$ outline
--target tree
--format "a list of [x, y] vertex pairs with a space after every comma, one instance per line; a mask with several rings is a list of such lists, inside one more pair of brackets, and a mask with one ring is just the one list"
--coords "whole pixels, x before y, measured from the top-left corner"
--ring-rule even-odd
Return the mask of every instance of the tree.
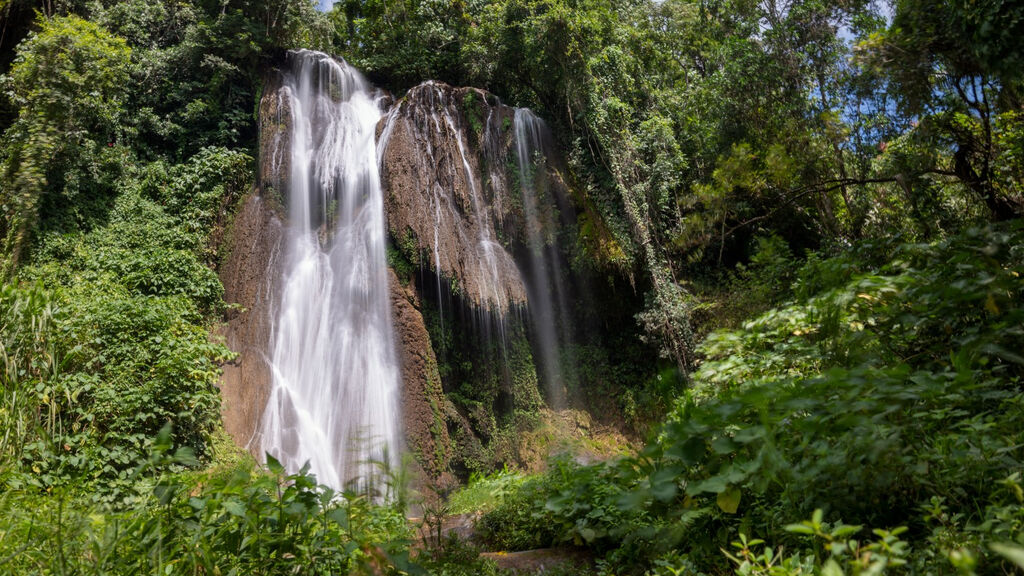
[[9, 255], [1, 272], [8, 275], [17, 264], [29, 235], [39, 216], [40, 207], [51, 216], [66, 216], [82, 221], [89, 220], [104, 203], [112, 182], [121, 169], [121, 158], [126, 152], [117, 142], [125, 130], [122, 114], [127, 93], [129, 50], [126, 42], [97, 25], [74, 16], [38, 20], [39, 30], [21, 44], [10, 72], [4, 79], [5, 92], [18, 110], [17, 121], [5, 132], [0, 169], [0, 202], [3, 214], [0, 230], [3, 252]]
[[932, 147], [952, 154], [947, 166], [934, 165], [923, 168], [944, 171], [955, 177], [987, 207], [994, 220], [1006, 220], [1017, 216], [1021, 213], [1022, 191], [1019, 181], [1000, 186], [997, 177], [1000, 149], [997, 134], [1009, 122], [1011, 130], [1019, 129], [1015, 114], [1024, 102], [1024, 49], [1019, 41], [1024, 31], [1024, 8], [1018, 3], [990, 0], [971, 2], [960, 0], [901, 0], [896, 3], [895, 16], [889, 29], [866, 44], [874, 64], [888, 74], [905, 114], [920, 118], [921, 134]]

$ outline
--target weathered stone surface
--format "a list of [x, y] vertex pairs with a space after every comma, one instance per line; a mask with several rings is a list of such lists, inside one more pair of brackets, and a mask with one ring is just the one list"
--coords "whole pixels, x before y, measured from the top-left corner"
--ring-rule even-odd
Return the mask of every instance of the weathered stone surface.
[[260, 421], [271, 386], [271, 376], [267, 360], [277, 285], [281, 278], [280, 257], [284, 227], [281, 214], [281, 190], [275, 188], [280, 180], [278, 175], [287, 170], [289, 115], [280, 72], [273, 70], [267, 74], [263, 99], [260, 104], [260, 131], [259, 172], [255, 189], [243, 201], [233, 221], [227, 238], [228, 254], [219, 272], [225, 291], [225, 301], [238, 307], [230, 313], [228, 321], [221, 329], [229, 348], [238, 353], [237, 359], [225, 368], [221, 381], [222, 411], [225, 429], [238, 445], [252, 450], [257, 457]]
[[404, 288], [393, 270], [389, 270], [389, 285], [391, 297], [391, 308], [403, 382], [401, 394], [403, 428], [408, 448], [417, 455], [420, 464], [432, 479], [441, 477], [448, 469], [450, 439], [444, 421], [443, 407], [445, 401], [436, 359], [423, 318], [418, 308], [419, 300], [413, 285]]
[[274, 68], [266, 76], [263, 95], [260, 102], [259, 117], [259, 169], [257, 186], [267, 198], [283, 206], [287, 197], [287, 188], [290, 164], [290, 148], [292, 111], [288, 91], [284, 84], [282, 73]]
[[457, 88], [431, 81], [411, 89], [378, 125], [381, 174], [391, 235], [404, 247], [413, 242], [430, 267], [455, 283], [460, 295], [478, 307], [502, 313], [513, 307], [526, 305], [527, 296], [523, 278], [510, 253], [511, 242], [522, 235], [522, 202], [513, 185], [512, 126], [515, 109], [500, 104], [494, 96], [473, 88]]
[[258, 442], [252, 441], [257, 437], [261, 417], [271, 386], [271, 374], [266, 360], [275, 303], [276, 283], [280, 277], [279, 257], [284, 227], [277, 214], [257, 192], [253, 192], [244, 201], [234, 221], [229, 240], [230, 253], [220, 271], [221, 280], [225, 287], [225, 301], [240, 307], [230, 313], [228, 323], [221, 328], [228, 347], [239, 354], [233, 363], [225, 367], [221, 381], [222, 410], [225, 429], [238, 445], [253, 450], [258, 450]]

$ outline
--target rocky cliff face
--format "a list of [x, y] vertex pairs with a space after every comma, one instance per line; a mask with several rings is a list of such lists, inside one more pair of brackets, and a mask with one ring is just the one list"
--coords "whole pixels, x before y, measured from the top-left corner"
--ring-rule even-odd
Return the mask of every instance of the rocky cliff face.
[[[474, 306], [504, 315], [512, 307], [526, 306], [528, 297], [524, 279], [511, 254], [513, 244], [524, 242], [526, 226], [516, 164], [513, 124], [516, 110], [501, 104], [495, 96], [474, 88], [457, 88], [429, 81], [410, 90], [392, 109], [378, 127], [381, 176], [386, 196], [389, 230], [400, 247], [413, 259], [423, 263], [453, 284], [455, 291]], [[550, 214], [554, 206], [545, 206]]]
[[234, 221], [229, 246], [231, 251], [220, 272], [221, 280], [225, 287], [225, 301], [238, 306], [229, 315], [229, 320], [222, 330], [228, 347], [239, 354], [234, 362], [224, 368], [221, 387], [223, 401], [222, 410], [226, 430], [238, 445], [255, 450], [259, 443], [253, 442], [259, 431], [259, 423], [271, 386], [271, 375], [266, 359], [267, 347], [270, 341], [271, 320], [275, 303], [274, 296], [280, 274], [279, 258], [284, 226], [277, 213], [258, 192], [253, 192], [244, 202]]
[[444, 413], [451, 444], [450, 464], [455, 471], [466, 474], [506, 462], [516, 463], [501, 446], [511, 444], [543, 404], [541, 388], [552, 405], [560, 405], [566, 386], [560, 368], [559, 314], [566, 309], [560, 264], [560, 232], [570, 229], [559, 216], [573, 217], [546, 125], [528, 110], [504, 106], [495, 96], [475, 88], [459, 88], [436, 82], [424, 82], [398, 100], [378, 125], [378, 155], [389, 230], [395, 248], [421, 273], [417, 278], [430, 301], [424, 306], [447, 394]]
[[403, 285], [393, 270], [389, 275], [392, 314], [394, 318], [403, 382], [402, 404], [403, 428], [408, 448], [417, 456], [417, 460], [431, 478], [441, 478], [448, 471], [450, 458], [450, 440], [444, 414], [445, 400], [436, 358], [420, 309], [422, 302], [412, 282]]
[[235, 362], [225, 367], [221, 387], [223, 402], [222, 411], [226, 430], [238, 445], [256, 451], [260, 420], [271, 386], [271, 376], [266, 356], [271, 337], [272, 321], [281, 274], [281, 250], [284, 231], [283, 212], [281, 208], [279, 182], [287, 182], [278, 178], [287, 157], [288, 135], [287, 124], [281, 119], [289, 117], [286, 98], [281, 95], [281, 78], [279, 74], [272, 74], [267, 77], [266, 94], [260, 105], [260, 170], [254, 190], [246, 197], [234, 218], [227, 239], [228, 255], [220, 269], [220, 277], [225, 289], [225, 301], [236, 306], [221, 331], [229, 347], [239, 355]]
[[281, 73], [274, 69], [267, 76], [259, 110], [259, 160], [257, 186], [259, 193], [273, 199], [279, 207], [286, 206], [287, 184], [289, 180], [291, 139], [290, 120], [292, 116], [290, 98]]

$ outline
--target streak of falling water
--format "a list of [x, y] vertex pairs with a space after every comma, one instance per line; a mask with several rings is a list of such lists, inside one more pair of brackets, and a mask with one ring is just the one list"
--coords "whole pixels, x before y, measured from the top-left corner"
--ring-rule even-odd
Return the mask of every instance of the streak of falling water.
[[373, 477], [374, 461], [395, 465], [399, 446], [399, 374], [389, 309], [384, 210], [374, 139], [376, 125], [382, 114], [376, 92], [356, 70], [319, 52], [290, 52], [291, 69], [284, 80], [291, 111], [291, 148], [289, 169], [288, 204], [291, 227], [286, 241], [285, 272], [280, 308], [272, 328], [271, 345], [272, 389], [262, 420], [261, 447], [294, 473], [307, 462], [320, 481], [338, 489], [357, 477], [362, 483]]
[[520, 187], [523, 203], [528, 245], [530, 280], [528, 284], [530, 314], [535, 336], [540, 369], [548, 394], [548, 400], [555, 409], [561, 408], [565, 402], [559, 336], [557, 326], [559, 318], [563, 327], [568, 327], [568, 319], [558, 317], [568, 310], [557, 249], [553, 243], [544, 242], [539, 201], [535, 187], [534, 170], [536, 166], [535, 157], [544, 153], [544, 136], [546, 128], [541, 119], [528, 109], [516, 108], [514, 118], [514, 128]]
[[440, 208], [440, 204], [435, 202], [434, 205], [434, 226], [433, 249], [434, 261], [437, 283], [437, 291], [438, 309], [440, 324], [440, 331], [442, 335], [445, 334], [444, 323], [444, 311], [442, 303], [441, 274], [441, 265], [439, 249], [439, 236], [441, 223]]
[[[494, 325], [502, 336], [504, 345], [504, 316], [520, 302], [520, 275], [511, 257], [501, 245], [491, 222], [492, 208], [486, 197], [483, 182], [488, 179], [476, 173], [471, 151], [465, 137], [468, 128], [463, 125], [458, 101], [452, 98], [447, 88], [432, 81], [428, 81], [413, 89], [391, 112], [385, 122], [378, 144], [378, 162], [382, 163], [396, 126], [403, 124], [415, 144], [416, 171], [428, 181], [421, 183], [428, 198], [430, 214], [424, 212], [423, 219], [432, 216], [433, 231], [422, 230], [419, 239], [429, 246], [438, 283], [438, 293], [443, 293], [441, 281], [445, 274], [464, 281], [458, 288], [477, 308], [479, 325], [487, 330]], [[448, 249], [452, 244], [467, 248], [464, 252]]]
[[508, 300], [502, 289], [502, 280], [499, 271], [495, 249], [502, 250], [501, 246], [493, 239], [491, 231], [487, 208], [483, 203], [474, 174], [468, 160], [462, 137], [463, 130], [458, 129], [447, 107], [444, 107], [444, 119], [456, 142], [465, 173], [465, 178], [473, 205], [479, 232], [478, 242], [482, 252], [483, 258], [479, 260], [480, 274], [485, 284], [485, 290], [497, 305], [498, 322], [503, 334], [503, 321], [501, 317], [508, 305]]

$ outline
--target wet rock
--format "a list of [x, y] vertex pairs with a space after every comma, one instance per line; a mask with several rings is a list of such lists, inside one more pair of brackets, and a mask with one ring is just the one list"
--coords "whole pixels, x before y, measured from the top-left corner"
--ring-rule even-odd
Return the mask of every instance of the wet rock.
[[280, 254], [283, 225], [276, 211], [257, 193], [253, 192], [244, 201], [234, 220], [228, 242], [230, 251], [220, 271], [220, 277], [225, 289], [225, 301], [236, 306], [221, 331], [229, 348], [238, 353], [237, 360], [224, 367], [221, 380], [222, 412], [225, 429], [238, 445], [253, 450], [258, 450], [257, 436], [261, 417], [271, 386], [271, 375], [266, 359], [266, 351], [269, 344], [277, 280], [280, 276]]
[[219, 329], [229, 348], [239, 354], [236, 360], [224, 368], [221, 381], [222, 413], [225, 429], [238, 445], [251, 450], [258, 458], [260, 421], [271, 386], [271, 373], [266, 359], [271, 336], [271, 329], [278, 283], [281, 277], [281, 253], [284, 231], [281, 182], [288, 182], [279, 175], [287, 170], [289, 135], [287, 100], [283, 95], [283, 77], [279, 71], [271, 70], [266, 76], [264, 94], [260, 104], [260, 131], [259, 172], [255, 189], [245, 198], [233, 220], [226, 238], [228, 254], [219, 270], [220, 279], [225, 289], [224, 301], [236, 307], [229, 313], [228, 322]]
[[292, 114], [288, 92], [282, 73], [276, 69], [272, 69], [265, 78], [264, 93], [260, 101], [259, 116], [259, 171], [257, 185], [264, 196], [283, 207], [287, 196], [287, 186], [290, 167], [290, 148], [291, 130], [290, 121]]
[[445, 425], [443, 408], [445, 400], [436, 360], [422, 315], [417, 307], [419, 299], [413, 286], [404, 287], [392, 269], [388, 271], [392, 313], [403, 382], [401, 394], [403, 428], [408, 448], [417, 455], [420, 464], [431, 478], [439, 478], [448, 470], [450, 439]]
[[522, 275], [511, 254], [511, 246], [524, 238], [522, 202], [516, 186], [512, 126], [516, 110], [499, 103], [494, 96], [477, 89], [453, 87], [431, 81], [411, 89], [378, 125], [378, 144], [389, 229], [400, 245], [414, 244], [420, 258], [447, 279], [454, 281], [454, 291], [476, 307], [502, 313], [527, 303], [527, 293]]

